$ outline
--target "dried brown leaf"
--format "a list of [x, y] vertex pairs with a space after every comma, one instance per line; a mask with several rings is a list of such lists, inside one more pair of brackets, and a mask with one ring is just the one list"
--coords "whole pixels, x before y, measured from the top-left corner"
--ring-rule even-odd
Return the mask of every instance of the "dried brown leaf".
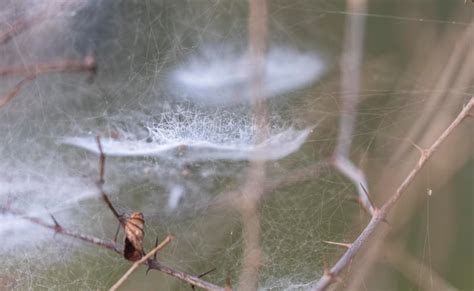
[[125, 231], [125, 235], [124, 256], [127, 260], [132, 261], [136, 261], [140, 259], [143, 255], [144, 251], [143, 250], [144, 226], [144, 217], [142, 213], [138, 212], [133, 212], [130, 216], [125, 222], [125, 226], [124, 227]]

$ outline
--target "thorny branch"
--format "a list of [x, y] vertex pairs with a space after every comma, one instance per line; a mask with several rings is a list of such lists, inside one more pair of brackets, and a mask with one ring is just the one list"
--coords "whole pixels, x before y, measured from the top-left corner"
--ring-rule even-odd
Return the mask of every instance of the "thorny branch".
[[[177, 271], [173, 269], [163, 265], [154, 258], [153, 260], [148, 259], [141, 262], [145, 264], [151, 269], [155, 269], [165, 273], [169, 275], [180, 279], [187, 282], [192, 285], [197, 286], [209, 290], [223, 290], [225, 289], [202, 280], [198, 277], [195, 277], [182, 272]], [[101, 145], [100, 136], [97, 136], [96, 138], [99, 151], [99, 175], [98, 186], [101, 193], [102, 198], [114, 215], [119, 221], [121, 226], [126, 229], [126, 224], [127, 222], [124, 215], [120, 215], [111, 202], [106, 193], [103, 189], [105, 170], [105, 162], [106, 158]], [[144, 259], [142, 258], [140, 261]]]
[[34, 217], [28, 216], [17, 210], [12, 209], [7, 206], [3, 206], [0, 208], [0, 212], [11, 215], [17, 216], [34, 224], [50, 229], [55, 232], [55, 233], [81, 240], [85, 242], [93, 244], [116, 252], [117, 253], [121, 254], [121, 247], [113, 241], [109, 240], [105, 240], [92, 236], [73, 231], [63, 227], [56, 220], [53, 215], [51, 217], [54, 223], [55, 224], [51, 224], [41, 219]]
[[[56, 223], [52, 224], [46, 222], [38, 218], [27, 216], [18, 211], [9, 208], [3, 207], [0, 211], [12, 215], [20, 217], [34, 224], [50, 229], [56, 233], [62, 235], [83, 241], [107, 249], [111, 250], [119, 254], [123, 254], [123, 247], [112, 240], [105, 240], [92, 236], [79, 233], [68, 229]], [[161, 263], [158, 260], [154, 259], [142, 263], [152, 269], [159, 271], [198, 287], [208, 290], [226, 290], [223, 288], [205, 281], [195, 276], [176, 270]]]
[[462, 121], [471, 114], [470, 112], [474, 106], [474, 96], [469, 101], [455, 119], [428, 149], [422, 150], [420, 158], [416, 165], [385, 204], [380, 208], [375, 208], [371, 219], [369, 223], [361, 233], [332, 268], [326, 269], [324, 274], [317, 283], [313, 286], [313, 290], [326, 290], [329, 286], [335, 282], [342, 270], [346, 267], [359, 251], [362, 247], [370, 238], [377, 228], [380, 223], [385, 220], [389, 211], [394, 207], [405, 191], [432, 155]]
[[[428, 150], [423, 150], [419, 162], [393, 195], [380, 209], [374, 207], [364, 189], [367, 185], [363, 172], [356, 168], [349, 159], [349, 152], [351, 140], [346, 138], [352, 136], [356, 107], [358, 101], [360, 56], [363, 37], [363, 19], [359, 10], [354, 16], [358, 16], [358, 19], [352, 19], [349, 25], [355, 30], [346, 39], [347, 48], [353, 48], [347, 51], [343, 64], [347, 68], [343, 70], [343, 86], [345, 94], [338, 143], [331, 162], [334, 166], [351, 180], [357, 188], [361, 204], [373, 217], [364, 230], [352, 244], [345, 244], [347, 251], [331, 269], [326, 270], [325, 274], [314, 287], [315, 290], [323, 290], [333, 283], [339, 274], [358, 252], [365, 242], [369, 240], [376, 228], [399, 199], [416, 175], [438, 147], [469, 113], [473, 106], [474, 97], [453, 122]], [[65, 61], [56, 63], [40, 64], [25, 66], [0, 68], [0, 76], [24, 76], [22, 80], [0, 100], [0, 107], [6, 104], [18, 94], [24, 84], [40, 74], [47, 73], [83, 71], [95, 72], [96, 66], [94, 58], [89, 56], [82, 62]], [[20, 212], [4, 207], [0, 211], [21, 217], [33, 223], [52, 230], [56, 233], [84, 241], [122, 254], [122, 247], [114, 241], [101, 239], [69, 230], [62, 227], [52, 215], [53, 225], [38, 218], [26, 216]], [[163, 265], [156, 259], [150, 259], [157, 247], [139, 261], [134, 264], [130, 270], [139, 264], [148, 265], [149, 268], [157, 270], [187, 282], [192, 285], [211, 290], [225, 290], [223, 288], [204, 281], [198, 276], [192, 276]], [[312, 171], [308, 173], [305, 169], [299, 170], [292, 175], [278, 181], [265, 183], [260, 193], [263, 194], [285, 186], [309, 179], [311, 176], [318, 175], [322, 167], [326, 164], [326, 160], [320, 163], [309, 167]], [[7, 31], [0, 32], [0, 45], [6, 43], [20, 33], [30, 28], [44, 19], [44, 15], [38, 15], [29, 19], [16, 21]], [[103, 199], [113, 213], [123, 225], [122, 217], [113, 206], [103, 188], [105, 167], [105, 157], [103, 153], [99, 138], [97, 138], [100, 154], [100, 169], [98, 185]], [[365, 1], [348, 1], [352, 3], [365, 3]]]
[[[0, 212], [20, 217], [30, 222], [52, 230], [56, 233], [59, 234], [77, 239], [114, 251], [119, 254], [124, 254], [124, 248], [114, 241], [101, 239], [91, 236], [69, 230], [60, 225], [55, 218], [51, 215], [54, 224], [50, 224], [38, 218], [27, 216], [20, 212], [12, 209], [8, 205], [6, 206], [0, 207]], [[186, 282], [192, 285], [209, 290], [228, 290], [227, 288], [223, 288], [203, 280], [197, 276], [193, 276], [183, 272], [178, 271], [159, 262], [156, 258], [150, 259], [151, 256], [165, 245], [171, 240], [171, 236], [170, 236], [154, 249], [156, 250], [150, 252], [135, 263], [138, 267], [138, 264], [144, 264], [150, 269], [154, 269]], [[104, 201], [120, 222], [123, 228], [128, 221], [123, 217], [125, 216], [119, 214], [110, 201], [102, 187], [104, 182], [105, 166], [105, 154], [103, 153], [99, 135], [98, 135], [97, 140], [100, 154], [99, 161], [99, 181], [97, 183]]]

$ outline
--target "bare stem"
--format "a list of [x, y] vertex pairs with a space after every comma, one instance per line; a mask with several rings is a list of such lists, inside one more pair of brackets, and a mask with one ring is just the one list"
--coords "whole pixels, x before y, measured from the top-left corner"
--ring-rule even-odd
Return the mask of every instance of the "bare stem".
[[93, 244], [116, 252], [120, 254], [122, 253], [120, 246], [113, 241], [100, 239], [89, 235], [87, 235], [69, 230], [63, 227], [57, 222], [53, 216], [51, 216], [53, 220], [54, 224], [51, 224], [39, 218], [33, 217], [28, 216], [19, 211], [12, 209], [9, 207], [3, 207], [0, 211], [12, 215], [17, 216], [34, 224], [53, 230], [55, 233], [81, 240], [85, 242]]
[[[253, 160], [250, 164], [247, 175], [246, 182], [244, 183], [239, 201], [239, 210], [242, 218], [244, 247], [242, 270], [239, 279], [239, 289], [246, 290], [256, 290], [258, 285], [258, 280], [261, 263], [260, 228], [259, 206], [264, 192], [264, 184], [266, 173], [266, 166], [263, 161]], [[255, 121], [256, 133], [256, 143], [264, 141], [268, 134], [268, 114], [265, 99], [263, 82], [265, 71], [265, 64], [267, 33], [267, 4], [266, 0], [248, 0], [249, 14], [248, 24], [250, 65], [249, 70], [249, 84], [252, 95], [252, 108]]]
[[106, 158], [102, 148], [100, 137], [101, 136], [97, 136], [96, 139], [99, 151], [99, 179], [97, 183], [102, 198], [114, 215], [119, 221], [122, 226], [124, 225], [124, 222], [122, 218], [122, 215], [120, 215], [111, 202], [108, 196], [104, 190], [103, 187], [104, 182], [105, 182], [104, 178], [105, 170], [105, 164]]
[[428, 149], [422, 151], [421, 157], [413, 169], [403, 181], [388, 201], [379, 209], [375, 209], [372, 217], [369, 223], [362, 232], [351, 245], [331, 269], [327, 271], [313, 287], [313, 290], [324, 290], [336, 281], [336, 279], [342, 271], [350, 262], [360, 250], [363, 245], [367, 243], [379, 224], [384, 221], [389, 211], [393, 208], [411, 183], [432, 155], [461, 122], [469, 115], [474, 105], [474, 96], [469, 101], [455, 119]]

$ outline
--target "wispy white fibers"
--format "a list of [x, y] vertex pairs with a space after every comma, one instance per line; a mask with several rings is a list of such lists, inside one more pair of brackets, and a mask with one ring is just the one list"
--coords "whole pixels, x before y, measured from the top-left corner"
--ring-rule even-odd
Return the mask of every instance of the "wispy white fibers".
[[0, 245], [0, 251], [20, 246], [24, 243], [38, 242], [45, 238], [52, 238], [51, 233], [24, 219], [19, 215], [10, 215], [9, 210], [20, 213], [25, 216], [37, 218], [53, 224], [50, 215], [55, 215], [63, 224], [72, 225], [72, 220], [70, 210], [77, 207], [81, 201], [97, 196], [98, 192], [94, 185], [93, 180], [67, 174], [64, 168], [55, 169], [52, 163], [43, 162], [39, 161], [35, 166], [29, 163], [14, 163], [2, 164], [0, 171], [0, 206], [6, 208], [5, 213], [0, 212], [0, 237], [10, 237]]
[[[202, 102], [218, 104], [233, 104], [250, 101], [251, 94], [249, 84], [250, 64], [248, 54], [242, 52], [238, 53], [228, 47], [220, 48], [203, 48], [199, 54], [192, 56], [184, 63], [179, 66], [172, 72], [171, 85], [170, 91], [178, 97], [193, 99]], [[308, 85], [318, 79], [324, 71], [324, 62], [318, 54], [313, 52], [303, 52], [288, 48], [278, 47], [271, 47], [266, 55], [264, 72], [263, 91], [262, 96], [266, 98], [293, 91]]]
[[[247, 160], [251, 159], [272, 160], [280, 159], [298, 150], [305, 141], [311, 131], [310, 128], [299, 130], [290, 127], [286, 127], [284, 122], [274, 116], [270, 136], [261, 143], [256, 144], [254, 123], [251, 117], [246, 112], [234, 112], [223, 110], [206, 110], [194, 108], [188, 109], [179, 106], [177, 109], [163, 112], [156, 116], [144, 117], [140, 120], [130, 121], [136, 124], [121, 125], [117, 124], [113, 126], [121, 133], [119, 138], [102, 138], [103, 151], [110, 156], [159, 156], [183, 161], [228, 160]], [[94, 136], [81, 137], [69, 137], [62, 139], [63, 143], [79, 147], [98, 154], [98, 148]]]
[[185, 189], [183, 186], [179, 185], [174, 185], [170, 190], [168, 204], [168, 208], [172, 210], [176, 209], [180, 201], [183, 197], [185, 194]]
[[[67, 103], [70, 96], [79, 99], [76, 88], [88, 88], [82, 81], [85, 77], [80, 74], [44, 74], [23, 86], [13, 101], [0, 109], [0, 236], [3, 240], [0, 246], [0, 255], [3, 268], [20, 263], [5, 259], [6, 254], [25, 257], [28, 250], [39, 242], [43, 242], [53, 238], [53, 232], [32, 223], [23, 217], [36, 218], [53, 225], [50, 215], [54, 215], [62, 225], [73, 228], [80, 226], [84, 222], [77, 218], [79, 212], [84, 210], [78, 207], [85, 200], [98, 197], [98, 192], [94, 183], [94, 178], [86, 177], [90, 171], [82, 172], [72, 156], [63, 156], [51, 140], [65, 130], [71, 130], [65, 121], [75, 119], [77, 109], [73, 103]], [[5, 72], [0, 78], [0, 96], [7, 94], [22, 77], [8, 72], [30, 71], [25, 68], [78, 62], [86, 56], [74, 48], [74, 43], [86, 38], [76, 31], [77, 23], [83, 19], [76, 15], [95, 1], [87, 0], [0, 0], [0, 66]], [[40, 253], [32, 253], [39, 261], [46, 248]], [[11, 248], [21, 249], [21, 252], [9, 252]], [[81, 165], [87, 168], [87, 164], [81, 160]], [[55, 256], [41, 261], [51, 261]]]
[[[183, 140], [169, 141], [163, 140], [164, 143], [152, 143], [141, 140], [135, 141], [122, 141], [108, 138], [102, 140], [102, 144], [104, 153], [110, 156], [158, 156], [175, 155], [188, 161], [211, 160], [246, 160], [250, 159], [275, 160], [282, 158], [296, 151], [306, 139], [311, 129], [295, 130], [291, 128], [276, 134], [261, 143], [256, 145], [234, 143], [236, 144], [223, 144], [212, 143], [205, 140]], [[70, 137], [63, 140], [64, 143], [79, 147], [98, 154], [98, 148], [94, 138]]]

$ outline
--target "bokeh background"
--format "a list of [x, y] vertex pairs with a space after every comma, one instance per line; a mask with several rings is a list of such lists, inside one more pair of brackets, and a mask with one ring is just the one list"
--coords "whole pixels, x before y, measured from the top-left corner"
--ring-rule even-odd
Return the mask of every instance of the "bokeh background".
[[[249, 43], [248, 30], [249, 6], [247, 1], [86, 0], [62, 1], [0, 0], [0, 32], [9, 30], [17, 19], [30, 19], [46, 11], [51, 14], [0, 46], [0, 68], [83, 59], [91, 54], [97, 61], [97, 73], [77, 72], [45, 73], [24, 85], [16, 97], [0, 109], [0, 203], [47, 221], [51, 213], [64, 227], [111, 240], [118, 224], [97, 193], [98, 155], [63, 141], [72, 137], [90, 141], [96, 135], [121, 141], [169, 142], [214, 141], [222, 148], [235, 147], [220, 158], [211, 151], [205, 158], [194, 159], [193, 152], [181, 154], [179, 149], [154, 155], [107, 157], [105, 186], [115, 206], [123, 212], [143, 211], [146, 221], [145, 249], [151, 249], [156, 239], [172, 233], [176, 239], [159, 254], [159, 259], [174, 268], [198, 275], [213, 268], [217, 269], [203, 278], [222, 287], [229, 275], [237, 289], [243, 254], [242, 223], [240, 212], [227, 201], [234, 191], [243, 188], [255, 140], [244, 61]], [[267, 161], [266, 184], [279, 186], [264, 194], [259, 206], [261, 261], [259, 288], [263, 290], [305, 290], [323, 274], [324, 261], [333, 264], [345, 250], [322, 241], [350, 242], [360, 233], [370, 219], [356, 202], [356, 187], [332, 167], [322, 164], [334, 152], [341, 113], [341, 60], [346, 22], [355, 13], [348, 11], [345, 1], [307, 0], [286, 1], [268, 0], [266, 88], [272, 136], [283, 133], [265, 152], [288, 149], [292, 135], [286, 136], [285, 130], [309, 131], [292, 150]], [[374, 204], [382, 205], [416, 163], [420, 154], [413, 144], [428, 148], [474, 94], [474, 4], [460, 0], [424, 0], [410, 1], [368, 0], [360, 73], [360, 94], [350, 159], [365, 172]], [[372, 240], [349, 266], [335, 288], [339, 290], [470, 290], [474, 289], [473, 181], [474, 177], [472, 119], [467, 119], [435, 154], [388, 218], [388, 236]], [[113, 252], [53, 233], [4, 211], [0, 216], [1, 257], [0, 280], [1, 290], [100, 290], [110, 288], [131, 265]], [[145, 267], [132, 275], [122, 290], [190, 290], [190, 285], [155, 271], [145, 274]], [[0, 95], [5, 94], [21, 79], [4, 73], [0, 77]], [[296, 183], [281, 183], [294, 176], [302, 178]]]

